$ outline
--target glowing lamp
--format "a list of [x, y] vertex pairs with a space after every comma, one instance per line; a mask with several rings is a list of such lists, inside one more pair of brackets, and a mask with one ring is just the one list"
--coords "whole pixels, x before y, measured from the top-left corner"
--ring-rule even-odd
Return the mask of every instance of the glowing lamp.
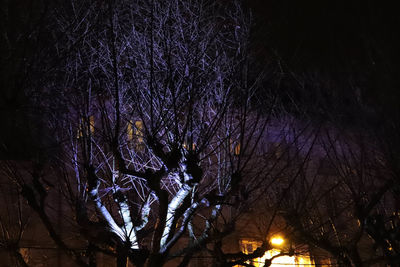
[[276, 236], [272, 238], [271, 239], [270, 241], [272, 245], [279, 246], [283, 244], [284, 243], [284, 239], [283, 238], [279, 236]]

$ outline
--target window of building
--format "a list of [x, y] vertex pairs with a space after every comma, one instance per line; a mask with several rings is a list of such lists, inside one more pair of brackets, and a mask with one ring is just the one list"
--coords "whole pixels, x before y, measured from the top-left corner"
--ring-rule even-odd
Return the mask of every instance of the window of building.
[[130, 120], [127, 126], [127, 137], [129, 141], [134, 141], [136, 145], [136, 149], [141, 152], [144, 148], [144, 128], [143, 121], [139, 120], [133, 121], [134, 120]]
[[188, 149], [192, 148], [190, 149], [194, 151], [196, 148], [196, 144], [194, 143], [193, 142], [190, 146], [190, 142], [184, 142], [183, 144], [183, 148], [187, 150], [190, 150]]
[[127, 136], [129, 141], [132, 141], [134, 137], [134, 131], [133, 122], [131, 119], [128, 123], [127, 128]]
[[94, 116], [90, 116], [86, 118], [82, 118], [80, 121], [77, 134], [77, 138], [81, 138], [84, 136], [84, 133], [86, 133], [85, 135], [87, 136], [89, 136], [89, 132], [93, 135], [95, 131], [95, 120]]
[[[258, 241], [252, 240], [247, 240], [243, 239], [245, 240], [240, 240], [240, 247], [242, 252], [246, 254], [250, 254], [254, 252], [254, 251], [263, 243]], [[250, 265], [250, 263], [252, 264], [256, 267], [263, 266], [263, 264], [261, 264], [260, 258], [256, 258], [248, 262]]]
[[232, 139], [228, 140], [230, 141], [230, 152], [234, 154], [235, 156], [239, 156], [241, 152], [241, 146], [239, 141], [233, 141]]
[[141, 120], [137, 120], [136, 122], [135, 120], [135, 134], [137, 138], [138, 142], [139, 143], [143, 143], [144, 131], [143, 132], [144, 128], [143, 123]]

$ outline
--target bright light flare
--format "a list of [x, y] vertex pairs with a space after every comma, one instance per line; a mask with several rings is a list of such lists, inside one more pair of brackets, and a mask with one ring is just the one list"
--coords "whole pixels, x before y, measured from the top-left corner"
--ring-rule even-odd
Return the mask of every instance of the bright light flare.
[[283, 238], [279, 236], [276, 236], [272, 238], [271, 239], [270, 241], [272, 245], [280, 246], [281, 245], [284, 243], [284, 239]]

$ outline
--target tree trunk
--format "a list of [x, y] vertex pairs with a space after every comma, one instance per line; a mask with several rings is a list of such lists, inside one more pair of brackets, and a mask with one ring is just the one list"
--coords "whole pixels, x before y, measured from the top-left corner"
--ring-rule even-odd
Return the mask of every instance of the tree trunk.
[[128, 261], [127, 262], [127, 257], [126, 255], [122, 255], [118, 254], [117, 257], [117, 267], [127, 267]]
[[93, 243], [89, 243], [88, 249], [87, 250], [89, 261], [89, 267], [97, 267], [96, 251], [95, 250], [92, 244]]
[[117, 267], [127, 267], [128, 265], [128, 257], [129, 249], [123, 246], [119, 247], [117, 247]]
[[181, 262], [178, 267], [185, 267], [190, 263], [190, 259], [191, 260], [194, 253], [192, 252], [187, 253], [185, 256], [184, 256], [182, 261]]
[[165, 259], [164, 256], [160, 254], [151, 254], [148, 261], [147, 267], [159, 267], [163, 266], [165, 262], [164, 263]]
[[351, 252], [351, 257], [353, 265], [353, 266], [358, 267], [363, 267], [363, 262], [358, 252], [357, 248], [354, 248]]

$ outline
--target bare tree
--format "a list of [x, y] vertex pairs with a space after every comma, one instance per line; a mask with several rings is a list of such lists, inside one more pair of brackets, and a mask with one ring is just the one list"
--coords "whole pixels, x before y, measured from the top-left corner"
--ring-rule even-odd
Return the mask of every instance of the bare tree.
[[30, 213], [26, 206], [23, 203], [23, 199], [19, 192], [18, 188], [13, 184], [5, 183], [4, 179], [1, 180], [1, 191], [0, 222], [0, 250], [3, 258], [6, 264], [11, 264], [15, 266], [28, 266], [28, 260], [27, 249], [23, 247], [22, 240], [23, 239], [25, 230], [29, 223]]
[[283, 214], [288, 225], [292, 228], [294, 238], [327, 252], [334, 258], [340, 266], [367, 266], [374, 263], [383, 262], [394, 264], [398, 254], [398, 245], [394, 238], [398, 234], [396, 228], [398, 221], [395, 198], [391, 190], [396, 177], [382, 148], [373, 135], [356, 131], [345, 130], [339, 131], [331, 126], [319, 131], [316, 145], [313, 152], [302, 169], [303, 176], [297, 181], [295, 186], [283, 205]]
[[[74, 214], [74, 224], [84, 234], [79, 238], [86, 242], [89, 258], [96, 250], [116, 257], [118, 266], [126, 266], [128, 261], [138, 266], [161, 266], [168, 261], [181, 258], [181, 266], [186, 266], [198, 251], [209, 249], [208, 243], [220, 244], [223, 238], [234, 231], [236, 216], [227, 216], [234, 206], [238, 215], [245, 210], [249, 193], [258, 192], [262, 180], [277, 181], [263, 172], [273, 165], [263, 151], [261, 139], [265, 137], [265, 130], [274, 110], [274, 99], [260, 98], [259, 86], [263, 77], [252, 69], [248, 46], [251, 16], [237, 2], [221, 3], [210, 1], [114, 1], [106, 2], [72, 1], [51, 10], [54, 20], [49, 28], [54, 40], [48, 42], [55, 44], [45, 51], [54, 54], [54, 59], [46, 59], [42, 78], [34, 90], [37, 103], [46, 113], [47, 125], [61, 149], [51, 156], [60, 162], [52, 165], [56, 170], [50, 179], [56, 186], [47, 188], [46, 166], [39, 162], [31, 178], [18, 182], [28, 203], [38, 214], [54, 241], [82, 266], [96, 264], [67, 244], [54, 226], [54, 220], [48, 210], [49, 193], [62, 194], [69, 211]], [[242, 253], [229, 257], [216, 244], [211, 254], [224, 259], [217, 264], [233, 265], [232, 258], [243, 261], [262, 255], [269, 247], [265, 241], [257, 252], [249, 256]]]

